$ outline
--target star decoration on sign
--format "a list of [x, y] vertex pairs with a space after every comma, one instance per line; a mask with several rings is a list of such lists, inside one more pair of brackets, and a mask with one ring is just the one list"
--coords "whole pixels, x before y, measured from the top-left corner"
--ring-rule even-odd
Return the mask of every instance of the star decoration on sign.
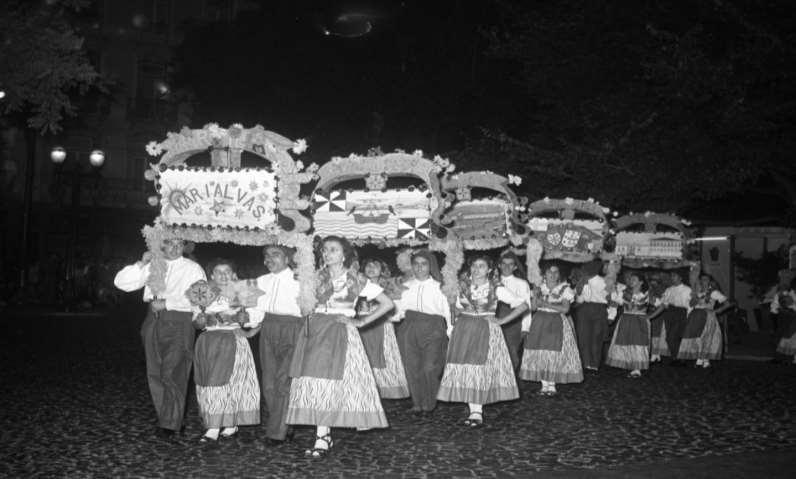
[[239, 208], [237, 209], [236, 209], [234, 214], [236, 218], [242, 218], [244, 214], [244, 210]]
[[216, 216], [220, 215], [219, 214], [224, 212], [224, 203], [221, 201], [214, 200], [214, 205], [210, 209], [215, 212]]

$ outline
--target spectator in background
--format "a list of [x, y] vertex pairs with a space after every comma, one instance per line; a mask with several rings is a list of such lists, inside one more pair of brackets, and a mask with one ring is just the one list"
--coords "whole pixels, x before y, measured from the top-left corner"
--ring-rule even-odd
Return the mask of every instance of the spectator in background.
[[771, 305], [771, 309], [772, 313], [778, 314], [780, 320], [783, 324], [782, 330], [784, 333], [777, 346], [777, 353], [788, 356], [792, 356], [792, 362], [796, 365], [796, 277], [791, 282], [788, 290], [782, 291], [773, 298]]

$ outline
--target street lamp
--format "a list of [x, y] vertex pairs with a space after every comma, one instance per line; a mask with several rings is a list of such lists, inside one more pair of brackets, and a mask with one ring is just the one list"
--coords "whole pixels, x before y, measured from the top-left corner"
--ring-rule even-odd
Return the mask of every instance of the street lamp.
[[[69, 284], [73, 299], [77, 299], [77, 291], [75, 279], [76, 265], [76, 255], [79, 231], [81, 192], [82, 181], [84, 177], [88, 176], [94, 179], [96, 188], [99, 181], [99, 171], [105, 162], [105, 155], [102, 150], [96, 149], [89, 154], [88, 159], [93, 171], [87, 174], [83, 172], [83, 166], [78, 162], [73, 162], [71, 174], [71, 199], [72, 217], [71, 234], [68, 252], [67, 265], [67, 280]], [[67, 159], [67, 152], [63, 147], [57, 146], [52, 149], [50, 156], [56, 167], [55, 184], [57, 192], [63, 192], [63, 187], [61, 183], [62, 177], [62, 169]], [[61, 197], [60, 193], [56, 196]]]
[[89, 156], [89, 159], [92, 166], [99, 169], [103, 165], [105, 158], [104, 152], [101, 150], [93, 150]]
[[59, 165], [63, 163], [66, 158], [66, 151], [63, 147], [57, 146], [52, 149], [50, 156], [54, 164]]

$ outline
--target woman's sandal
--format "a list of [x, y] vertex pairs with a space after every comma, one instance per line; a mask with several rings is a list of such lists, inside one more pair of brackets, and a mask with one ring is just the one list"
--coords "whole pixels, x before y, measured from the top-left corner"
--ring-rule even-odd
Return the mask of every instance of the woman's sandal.
[[[483, 414], [479, 412], [472, 412], [468, 418], [464, 421], [464, 425], [473, 428], [475, 428], [483, 426]], [[479, 416], [476, 418], [472, 417], [474, 416]]]
[[[225, 428], [220, 432], [219, 437], [227, 439], [233, 437], [238, 431], [239, 430], [237, 426], [233, 427], [235, 428]], [[231, 429], [231, 432], [227, 432], [230, 431]]]
[[316, 441], [319, 440], [323, 441], [327, 444], [327, 448], [320, 448], [314, 447], [310, 449], [305, 450], [305, 455], [314, 458], [323, 458], [329, 454], [334, 443], [330, 435], [328, 434], [322, 436], [316, 436]]
[[202, 435], [199, 440], [200, 443], [215, 443], [218, 441], [218, 437], [214, 438], [210, 436], [204, 435]]

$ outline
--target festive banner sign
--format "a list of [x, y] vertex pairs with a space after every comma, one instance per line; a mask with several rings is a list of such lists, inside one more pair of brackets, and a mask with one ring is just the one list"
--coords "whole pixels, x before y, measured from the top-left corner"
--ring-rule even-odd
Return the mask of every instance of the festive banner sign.
[[594, 240], [599, 239], [599, 235], [582, 226], [576, 225], [571, 223], [561, 224], [553, 224], [549, 224], [545, 235], [543, 244], [545, 249], [583, 253], [591, 253], [594, 248], [592, 244]]
[[334, 190], [327, 194], [316, 193], [313, 199], [314, 209], [314, 227], [317, 235], [340, 235], [350, 239], [367, 238], [428, 240], [430, 233], [430, 223], [429, 218], [432, 207], [432, 196], [430, 192], [415, 188], [409, 189], [378, 191], [356, 191]]
[[161, 219], [170, 224], [191, 224], [216, 227], [258, 227], [263, 228], [275, 222], [275, 201], [277, 181], [274, 174], [265, 170], [249, 169], [224, 171], [167, 169], [161, 173], [159, 181], [161, 188]]

